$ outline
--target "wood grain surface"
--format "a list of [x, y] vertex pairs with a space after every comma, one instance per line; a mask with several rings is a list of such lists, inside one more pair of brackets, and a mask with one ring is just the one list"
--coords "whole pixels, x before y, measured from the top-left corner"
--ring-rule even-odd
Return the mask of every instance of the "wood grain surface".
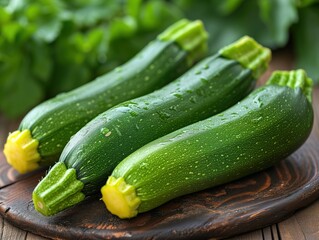
[[[316, 87], [314, 94], [315, 123], [311, 135], [305, 144], [297, 151], [274, 167], [267, 170], [228, 184], [176, 199], [148, 213], [144, 213], [130, 220], [121, 220], [107, 212], [103, 204], [97, 197], [89, 199], [81, 204], [56, 215], [52, 217], [44, 217], [35, 212], [31, 199], [33, 189], [43, 175], [44, 171], [22, 176], [13, 171], [5, 162], [3, 155], [0, 155], [0, 212], [4, 219], [0, 218], [0, 236], [4, 239], [44, 239], [36, 236], [38, 235], [58, 239], [107, 239], [111, 238], [158, 239], [205, 239], [224, 238], [237, 236], [231, 239], [279, 239], [319, 239], [319, 214], [311, 214], [313, 210], [319, 213], [319, 201], [315, 202], [311, 207], [294, 215], [286, 220], [284, 220], [298, 209], [304, 207], [319, 198], [319, 176], [318, 172], [319, 162], [319, 89]], [[0, 118], [0, 131], [1, 135], [15, 129], [16, 125]], [[238, 234], [258, 229], [262, 229], [240, 236]], [[11, 223], [18, 227], [24, 230], [19, 230], [13, 227]], [[3, 137], [0, 137], [0, 144], [3, 145]], [[275, 63], [278, 69], [286, 67], [278, 67], [279, 63]]]

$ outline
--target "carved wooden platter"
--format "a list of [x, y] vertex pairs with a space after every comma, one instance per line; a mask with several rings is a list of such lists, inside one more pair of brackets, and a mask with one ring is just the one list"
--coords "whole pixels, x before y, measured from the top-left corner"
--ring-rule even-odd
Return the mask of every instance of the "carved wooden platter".
[[224, 238], [267, 226], [280, 221], [288, 216], [298, 209], [307, 205], [319, 197], [319, 88], [314, 91], [313, 105], [315, 112], [315, 118], [314, 127], [311, 135], [304, 145], [288, 158], [283, 160], [277, 165], [267, 170], [227, 184], [173, 200], [156, 209], [129, 220], [122, 220], [108, 213], [98, 196], [91, 198], [79, 205], [69, 209], [52, 217], [43, 217], [35, 211], [31, 199], [32, 191], [44, 174], [44, 171], [22, 176], [20, 176], [5, 163], [4, 157], [0, 154], [0, 212], [3, 217], [18, 227], [36, 234], [55, 239], [108, 239], [112, 238], [129, 239], [195, 239]]

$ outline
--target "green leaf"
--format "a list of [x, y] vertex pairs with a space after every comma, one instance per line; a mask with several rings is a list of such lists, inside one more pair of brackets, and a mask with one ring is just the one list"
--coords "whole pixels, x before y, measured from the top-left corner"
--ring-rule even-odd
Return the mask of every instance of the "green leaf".
[[49, 90], [49, 94], [50, 96], [54, 96], [60, 92], [69, 91], [75, 88], [80, 86], [89, 81], [92, 80], [92, 76], [89, 69], [84, 65], [78, 64], [72, 63], [74, 64], [62, 65], [57, 65], [56, 68], [57, 71], [54, 72], [51, 84], [48, 89]]
[[1, 3], [0, 5], [0, 26], [7, 23], [10, 19], [11, 16], [10, 15], [5, 9], [6, 8], [1, 7]]
[[[0, 80], [1, 104], [0, 111], [4, 111], [13, 116], [23, 113], [41, 98], [51, 96], [63, 91], [67, 91], [85, 83], [126, 61], [134, 55], [167, 26], [183, 16], [182, 12], [170, 1], [151, 0], [147, 1], [137, 0], [127, 0], [123, 1], [113, 0], [93, 0], [89, 1], [83, 0], [66, 1], [62, 0], [13, 0], [9, 1], [0, 0], [4, 7], [0, 8]], [[25, 101], [26, 95], [21, 89], [26, 88], [31, 96]], [[15, 104], [19, 106], [11, 110], [9, 109]], [[7, 96], [7, 100], [3, 100], [3, 96]], [[8, 98], [7, 92], [11, 92]], [[6, 106], [6, 101], [10, 102]]]
[[38, 0], [40, 1], [33, 2], [24, 10], [30, 25], [31, 24], [35, 26], [35, 32], [33, 36], [37, 41], [46, 42], [50, 43], [56, 39], [60, 32], [62, 27], [62, 8], [61, 10], [62, 5], [60, 0]]
[[[37, 79], [45, 84], [48, 82], [51, 76], [53, 66], [52, 59], [50, 52], [50, 47], [42, 43], [38, 43], [36, 42], [29, 45], [30, 58], [31, 62], [32, 72], [33, 74]], [[33, 51], [33, 49], [37, 49], [37, 51]]]
[[8, 5], [10, 0], [0, 0], [0, 6], [7, 6]]
[[219, 7], [220, 12], [224, 14], [224, 15], [228, 15], [235, 11], [240, 5], [241, 4], [243, 0], [223, 0], [225, 1], [221, 1], [221, 5]]
[[128, 15], [136, 19], [138, 17], [140, 9], [142, 2], [142, 0], [129, 0], [128, 2], [127, 0], [126, 7], [126, 11]]
[[132, 57], [141, 49], [145, 46], [145, 44], [154, 39], [157, 35], [157, 31], [153, 32], [141, 32], [129, 38], [120, 38], [110, 42], [109, 45], [109, 49], [107, 53], [107, 66], [104, 67], [104, 71], [109, 70], [125, 62]]
[[249, 35], [265, 46], [273, 48], [277, 48], [286, 44], [288, 40], [290, 25], [297, 20], [296, 12], [292, 0], [261, 0], [229, 1], [209, 0], [201, 1], [201, 4], [194, 0], [177, 0], [176, 3], [183, 9], [186, 14], [186, 16], [192, 19], [202, 19], [210, 35], [209, 40], [209, 46], [212, 54], [220, 48], [236, 40], [245, 35]]
[[306, 7], [308, 6], [319, 2], [319, 0], [296, 0], [296, 3], [298, 7]]
[[110, 40], [112, 40], [125, 37], [129, 37], [133, 35], [137, 30], [137, 23], [135, 19], [131, 17], [127, 16], [126, 17], [118, 19], [115, 19], [111, 22], [109, 30], [109, 36]]
[[158, 31], [162, 30], [173, 22], [178, 20], [182, 18], [183, 15], [181, 11], [172, 4], [170, 4], [164, 1], [156, 0], [150, 0], [143, 4], [143, 5], [140, 12], [139, 19], [142, 28], [146, 30], [158, 29]]
[[93, 26], [99, 22], [99, 21], [103, 21], [110, 20], [115, 16], [121, 12], [122, 5], [121, 7], [120, 1], [114, 0], [92, 0], [88, 5], [88, 1], [81, 1], [71, 1], [66, 3], [68, 4], [67, 9], [68, 9], [72, 19], [78, 27], [86, 27]]
[[85, 48], [84, 48], [86, 52], [88, 52], [95, 51], [98, 46], [100, 45], [101, 41], [103, 41], [104, 33], [105, 29], [103, 28], [95, 28], [88, 32], [85, 38]]
[[299, 9], [299, 22], [294, 26], [293, 31], [293, 37], [294, 47], [296, 55], [296, 67], [304, 69], [307, 72], [308, 76], [312, 78], [317, 85], [319, 82], [319, 33], [318, 28], [319, 18], [319, 5], [310, 7]]
[[16, 54], [16, 63], [20, 65], [20, 68], [12, 68], [13, 65], [2, 64], [0, 68], [0, 73], [1, 77], [0, 84], [0, 111], [4, 113], [7, 117], [14, 118], [21, 116], [21, 114], [25, 113], [32, 107], [39, 103], [42, 98], [43, 100], [43, 90], [40, 85], [36, 82], [29, 69], [27, 59], [23, 59], [23, 56], [19, 59]]
[[[0, 101], [0, 111], [4, 113], [7, 117], [14, 118], [19, 117], [40, 102], [43, 98], [43, 91], [39, 85], [27, 76], [23, 79], [24, 81], [18, 84], [13, 88], [5, 89], [3, 90], [7, 90], [7, 93], [1, 94]], [[9, 91], [12, 94], [8, 94]]]
[[[245, 1], [231, 14], [225, 17], [224, 13], [220, 12], [220, 8], [222, 1], [214, 0], [205, 1], [205, 4], [198, 4], [198, 2], [194, 0], [193, 1], [187, 0], [189, 1], [180, 1], [181, 7], [183, 7], [187, 17], [191, 19], [201, 19], [204, 23], [205, 27], [209, 34], [209, 42], [208, 46], [211, 53], [215, 53], [218, 49], [235, 41], [244, 35], [248, 35], [256, 39], [261, 39], [265, 40], [264, 35], [266, 31], [260, 31], [260, 25], [266, 28], [266, 26], [260, 21], [257, 9], [259, 8], [255, 1]], [[253, 23], [250, 19], [254, 19]]]
[[7, 5], [6, 8], [8, 11], [9, 12], [11, 13], [19, 11], [24, 8], [27, 4], [27, 1], [23, 0], [10, 0]]
[[259, 0], [260, 14], [261, 18], [266, 24], [268, 28], [270, 36], [274, 41], [276, 43], [276, 47], [280, 47], [285, 45], [288, 41], [289, 35], [289, 30], [292, 24], [298, 21], [297, 10], [295, 6], [295, 0]]
[[15, 22], [10, 22], [10, 23], [3, 25], [1, 31], [3, 39], [4, 38], [9, 42], [11, 43], [15, 41], [16, 39], [16, 37], [19, 32], [21, 28], [20, 24], [19, 24]]
[[49, 19], [45, 21], [38, 25], [37, 29], [34, 35], [34, 38], [40, 41], [45, 42], [51, 43], [52, 42], [57, 38], [62, 27], [62, 23], [58, 20], [54, 19]]

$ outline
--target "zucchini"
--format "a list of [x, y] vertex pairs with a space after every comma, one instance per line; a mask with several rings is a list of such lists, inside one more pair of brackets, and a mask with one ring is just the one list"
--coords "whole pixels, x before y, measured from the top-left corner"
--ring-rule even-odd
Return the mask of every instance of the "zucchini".
[[256, 90], [239, 103], [219, 114], [207, 119], [180, 129], [156, 140], [144, 146], [127, 157], [116, 167], [101, 190], [107, 210], [121, 218], [131, 218], [142, 212], [148, 211], [174, 198], [235, 180], [242, 177], [269, 167], [288, 156], [304, 143], [311, 131], [313, 123], [313, 111], [311, 103], [312, 82], [303, 70], [287, 72], [274, 72], [266, 85]]
[[[203, 60], [177, 80], [157, 91], [139, 98], [122, 103], [101, 114], [89, 123], [76, 134], [72, 138], [63, 151], [59, 161], [39, 184], [33, 193], [33, 199], [36, 209], [44, 215], [51, 215], [71, 205], [75, 202], [83, 200], [85, 196], [91, 195], [99, 191], [114, 168], [119, 162], [131, 153], [147, 143], [172, 131], [220, 112], [234, 104], [246, 96], [253, 90], [257, 77], [265, 70], [270, 58], [270, 50], [262, 47], [249, 37], [245, 37], [223, 49], [217, 54]], [[231, 59], [234, 54], [241, 62]], [[59, 180], [67, 177], [67, 181]], [[224, 57], [224, 53], [227, 53], [228, 58]], [[73, 176], [68, 178], [68, 173]]]
[[52, 165], [59, 157], [64, 147], [72, 136], [88, 122], [99, 114], [119, 103], [151, 92], [165, 85], [182, 74], [196, 61], [200, 59], [207, 53], [207, 35], [201, 21], [189, 21], [184, 19], [171, 26], [148, 45], [137, 55], [124, 65], [71, 92], [61, 94], [56, 97], [45, 102], [36, 107], [27, 114], [22, 121], [18, 130], [9, 135], [4, 150], [7, 161], [20, 173], [29, 172], [44, 166]]

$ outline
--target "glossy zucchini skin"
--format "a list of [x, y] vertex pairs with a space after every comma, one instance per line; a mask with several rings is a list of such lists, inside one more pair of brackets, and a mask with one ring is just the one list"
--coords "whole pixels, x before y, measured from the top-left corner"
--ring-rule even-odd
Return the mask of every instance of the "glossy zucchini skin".
[[313, 122], [313, 112], [311, 104], [307, 99], [300, 88], [294, 88], [270, 84], [256, 90], [238, 104], [215, 116], [180, 129], [156, 140], [144, 146], [123, 160], [114, 170], [112, 174], [113, 180], [123, 178], [126, 184], [134, 188], [140, 203], [136, 212], [144, 212], [154, 208], [176, 197], [198, 191], [228, 182], [269, 167], [288, 156], [304, 143], [311, 131]]
[[121, 102], [149, 93], [163, 86], [178, 77], [196, 62], [204, 57], [207, 51], [207, 34], [201, 21], [190, 21], [186, 19], [182, 19], [169, 27], [164, 31], [153, 41], [127, 63], [100, 77], [94, 81], [68, 93], [62, 94], [34, 108], [22, 121], [18, 130], [9, 134], [4, 148], [4, 152], [8, 163], [21, 173], [30, 172], [40, 167], [54, 164], [69, 138], [89, 121], [102, 112]]
[[98, 192], [116, 165], [127, 156], [147, 143], [177, 129], [223, 111], [243, 98], [253, 90], [257, 77], [266, 69], [270, 59], [270, 50], [261, 46], [249, 37], [245, 37], [226, 47], [228, 53], [236, 53], [235, 59], [239, 58], [242, 62], [223, 57], [222, 49], [217, 55], [204, 59], [175, 81], [152, 93], [120, 104], [110, 109], [96, 117], [74, 135], [64, 149], [58, 162], [52, 168], [43, 180], [38, 184], [33, 193], [33, 200], [36, 209], [44, 215], [52, 215], [83, 200], [87, 196]]
[[38, 164], [49, 165], [58, 159], [64, 147], [73, 135], [88, 122], [100, 113], [123, 101], [143, 95], [163, 86], [187, 70], [187, 66], [186, 62], [187, 52], [183, 50], [174, 42], [167, 42], [156, 40], [151, 43], [129, 62], [122, 66], [73, 91], [61, 94], [56, 97], [41, 104], [28, 113], [21, 123], [19, 128], [20, 132], [27, 128], [31, 131], [33, 138], [39, 141], [38, 151], [42, 158]]
[[63, 151], [60, 160], [69, 168], [74, 168], [77, 173], [77, 179], [84, 183], [84, 187], [82, 191], [85, 195], [98, 191], [114, 168], [119, 162], [131, 153], [147, 143], [172, 131], [208, 117], [226, 109], [239, 101], [251, 92], [256, 81], [252, 76], [251, 70], [243, 68], [237, 61], [225, 59], [217, 55], [203, 60], [184, 75], [172, 83], [155, 92], [139, 98], [122, 103], [101, 114], [74, 135]]

